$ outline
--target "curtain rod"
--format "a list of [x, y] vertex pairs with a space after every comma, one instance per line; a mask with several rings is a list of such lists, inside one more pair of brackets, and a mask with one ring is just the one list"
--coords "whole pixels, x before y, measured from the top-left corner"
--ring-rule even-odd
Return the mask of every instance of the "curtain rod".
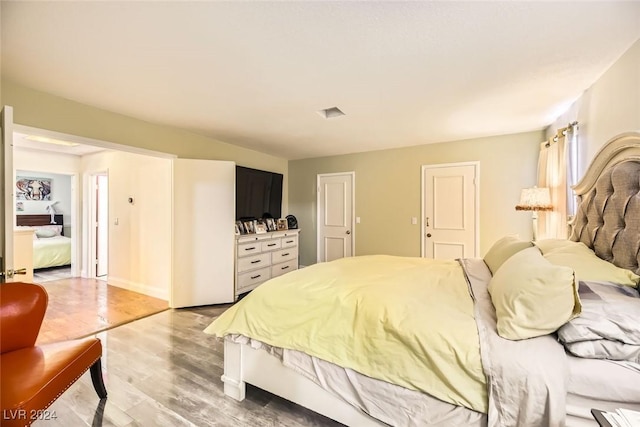
[[[566, 127], [562, 128], [560, 128], [556, 131], [556, 135], [552, 138], [550, 139], [554, 142], [557, 142], [559, 137], [558, 136], [559, 134], [566, 135], [569, 128], [570, 129], [575, 127], [578, 125], [578, 121], [574, 121], [569, 123]], [[549, 147], [552, 143], [548, 140], [545, 145], [545, 147]]]

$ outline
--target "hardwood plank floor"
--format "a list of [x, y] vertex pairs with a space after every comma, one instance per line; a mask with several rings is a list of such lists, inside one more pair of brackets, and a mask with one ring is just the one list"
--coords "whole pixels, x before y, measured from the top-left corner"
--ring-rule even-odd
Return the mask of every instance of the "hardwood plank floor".
[[92, 386], [89, 374], [85, 374], [50, 407], [48, 413], [56, 419], [36, 421], [34, 427], [59, 426], [72, 427], [79, 426], [233, 426], [336, 427], [340, 424], [257, 388], [248, 386], [245, 401], [238, 402], [224, 395], [221, 377], [223, 370], [223, 343], [203, 332], [204, 328], [229, 306], [212, 306], [192, 309], [168, 310], [98, 334], [103, 343], [103, 366], [105, 382], [109, 395], [106, 401], [100, 402]]
[[88, 336], [107, 329], [168, 309], [168, 305], [166, 301], [144, 295], [139, 293], [108, 285], [105, 281], [93, 279], [73, 278], [49, 281], [41, 283], [49, 294], [49, 301], [44, 319], [38, 339], [38, 343], [51, 342]]

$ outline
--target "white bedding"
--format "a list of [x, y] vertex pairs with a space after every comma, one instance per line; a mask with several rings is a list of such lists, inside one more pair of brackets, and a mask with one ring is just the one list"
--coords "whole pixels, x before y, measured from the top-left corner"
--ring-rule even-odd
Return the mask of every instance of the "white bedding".
[[33, 268], [36, 269], [60, 266], [69, 265], [71, 264], [71, 239], [64, 236], [54, 236], [56, 237], [43, 238], [39, 238], [33, 241]]
[[567, 400], [567, 427], [593, 426], [594, 422], [589, 410], [593, 408], [603, 410], [614, 410], [618, 408], [623, 408], [640, 411], [640, 365], [629, 362], [618, 362], [606, 360], [590, 359], [585, 359], [567, 355], [570, 373], [569, 378]]

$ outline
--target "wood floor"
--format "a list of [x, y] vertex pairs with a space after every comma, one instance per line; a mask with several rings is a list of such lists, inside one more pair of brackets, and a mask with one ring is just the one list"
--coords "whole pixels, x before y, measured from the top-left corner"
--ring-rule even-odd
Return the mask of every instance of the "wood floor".
[[47, 415], [57, 418], [34, 423], [34, 427], [57, 426], [71, 427], [80, 426], [254, 426], [258, 427], [273, 426], [295, 427], [324, 426], [336, 427], [340, 424], [259, 389], [248, 386], [245, 401], [238, 402], [224, 395], [220, 378], [223, 372], [223, 344], [215, 338], [202, 332], [213, 319], [225, 310], [228, 306], [214, 306], [194, 309], [168, 310], [115, 328], [99, 334], [104, 346], [103, 366], [105, 381], [109, 396], [101, 403], [92, 387], [89, 373], [85, 374], [50, 407]]
[[113, 286], [108, 286], [106, 281], [91, 279], [73, 278], [49, 281], [41, 283], [49, 295], [49, 302], [37, 343], [42, 343], [83, 337], [168, 309], [168, 305], [165, 301]]

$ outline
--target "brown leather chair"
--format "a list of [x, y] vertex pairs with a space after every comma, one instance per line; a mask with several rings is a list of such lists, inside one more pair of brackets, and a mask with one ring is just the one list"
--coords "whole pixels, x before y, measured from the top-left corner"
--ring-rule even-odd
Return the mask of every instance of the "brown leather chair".
[[0, 423], [1, 427], [28, 426], [36, 420], [54, 416], [45, 410], [85, 372], [90, 368], [93, 385], [100, 399], [107, 398], [107, 393], [102, 379], [101, 364], [102, 346], [99, 338], [91, 338], [72, 340], [40, 345], [35, 344], [44, 316], [48, 301], [48, 296], [44, 288], [38, 284], [18, 283], [0, 284]]

